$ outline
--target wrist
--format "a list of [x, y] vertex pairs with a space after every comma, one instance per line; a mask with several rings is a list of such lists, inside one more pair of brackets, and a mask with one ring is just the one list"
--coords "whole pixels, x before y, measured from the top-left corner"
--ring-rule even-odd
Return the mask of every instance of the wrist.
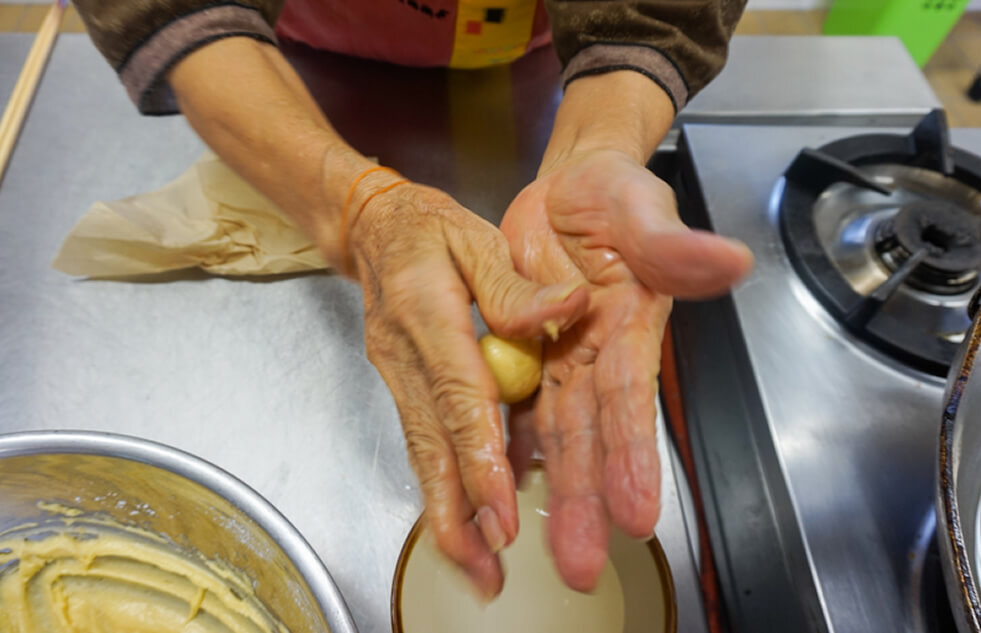
[[[319, 190], [321, 203], [311, 214], [311, 235], [320, 248], [329, 264], [337, 268], [343, 261], [346, 256], [344, 245], [340, 243], [345, 202], [354, 182], [363, 173], [377, 165], [344, 143], [334, 143], [327, 146], [323, 154], [320, 171], [320, 185]], [[360, 185], [365, 187], [373, 183], [375, 174], [369, 174]]]
[[319, 220], [315, 232], [315, 239], [329, 264], [339, 272], [356, 278], [356, 264], [354, 256], [358, 240], [370, 238], [371, 230], [365, 230], [369, 220], [361, 215], [366, 215], [365, 208], [372, 200], [398, 186], [410, 183], [395, 170], [371, 161], [346, 145], [328, 150], [323, 161], [323, 195], [325, 207], [318, 215]]
[[569, 84], [558, 110], [552, 134], [539, 171], [540, 176], [578, 155], [603, 150], [614, 150], [627, 155], [640, 164], [645, 164], [670, 129], [674, 119], [674, 107], [668, 95], [655, 83], [645, 76], [633, 71], [618, 71], [600, 75], [580, 78]]

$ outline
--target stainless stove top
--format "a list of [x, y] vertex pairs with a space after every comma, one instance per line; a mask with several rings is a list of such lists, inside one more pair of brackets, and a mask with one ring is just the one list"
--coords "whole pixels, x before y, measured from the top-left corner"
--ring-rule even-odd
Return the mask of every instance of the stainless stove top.
[[[686, 396], [686, 411], [694, 442], [723, 597], [735, 631], [941, 631], [946, 621], [932, 546], [934, 529], [933, 486], [943, 378], [909, 367], [852, 334], [810, 293], [788, 258], [777, 216], [779, 179], [801, 150], [859, 134], [909, 134], [909, 130], [688, 125], [682, 146], [683, 206], [724, 235], [743, 239], [757, 255], [757, 266], [751, 278], [728, 299], [702, 304], [678, 304], [674, 320], [683, 384], [694, 385]], [[845, 255], [840, 263], [852, 285], [880, 284], [889, 274], [880, 269], [871, 280]], [[953, 130], [953, 145], [981, 155], [981, 130]], [[822, 238], [829, 245], [842, 237], [830, 228]]]

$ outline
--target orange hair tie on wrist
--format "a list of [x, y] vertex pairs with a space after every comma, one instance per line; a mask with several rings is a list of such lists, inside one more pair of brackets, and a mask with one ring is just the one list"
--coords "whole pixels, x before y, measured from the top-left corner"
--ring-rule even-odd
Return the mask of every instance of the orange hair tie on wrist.
[[347, 266], [348, 256], [348, 238], [349, 230], [354, 224], [364, 209], [373, 198], [389, 191], [400, 185], [408, 183], [409, 179], [402, 179], [374, 191], [368, 196], [349, 220], [349, 208], [357, 187], [365, 177], [374, 172], [388, 172], [400, 177], [400, 174], [395, 170], [385, 166], [375, 166], [364, 171], [355, 178], [350, 187], [344, 202], [342, 209], [338, 240], [344, 263], [345, 273], [351, 273]]

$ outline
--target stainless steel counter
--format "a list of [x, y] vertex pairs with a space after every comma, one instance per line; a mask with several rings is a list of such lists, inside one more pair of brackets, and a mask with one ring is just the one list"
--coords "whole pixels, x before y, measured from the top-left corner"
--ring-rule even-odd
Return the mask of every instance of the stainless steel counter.
[[[389, 632], [389, 600], [392, 576], [401, 544], [422, 506], [407, 459], [393, 401], [380, 378], [364, 357], [361, 297], [355, 285], [326, 274], [240, 281], [187, 273], [140, 283], [73, 280], [50, 269], [50, 262], [64, 235], [93, 200], [116, 198], [156, 188], [180, 174], [203, 149], [182, 118], [141, 118], [130, 105], [112, 73], [83, 36], [61, 36], [0, 192], [0, 432], [40, 429], [103, 430], [149, 438], [187, 450], [237, 475], [277, 506], [309, 540], [333, 574], [363, 633]], [[396, 125], [395, 142], [384, 145], [367, 142], [382, 127], [342, 119], [342, 129], [359, 140], [362, 148], [414, 176], [441, 184], [460, 198], [503, 206], [519, 182], [533, 177], [535, 156], [525, 144], [509, 155], [484, 148], [464, 159], [422, 129]], [[691, 510], [673, 476], [682, 470], [670, 457], [662, 423], [661, 448], [664, 464], [662, 518], [657, 529], [675, 576], [682, 631], [705, 631], [692, 550], [685, 529]], [[529, 139], [549, 126], [547, 102], [542, 117], [525, 111], [513, 126], [514, 138]], [[437, 121], [423, 102], [403, 104], [404, 121]], [[456, 161], [479, 170], [480, 178], [440, 171]], [[488, 90], [478, 81], [470, 86], [476, 92]], [[341, 106], [324, 102], [330, 112]]]
[[914, 125], [925, 113], [941, 106], [922, 73], [897, 37], [750, 36], [733, 38], [727, 67], [705, 90], [694, 98], [679, 118], [680, 122], [793, 124], [800, 125]]
[[5, 103], [13, 89], [19, 74], [21, 66], [27, 55], [33, 40], [33, 34], [5, 34], [0, 40], [0, 66], [0, 103]]

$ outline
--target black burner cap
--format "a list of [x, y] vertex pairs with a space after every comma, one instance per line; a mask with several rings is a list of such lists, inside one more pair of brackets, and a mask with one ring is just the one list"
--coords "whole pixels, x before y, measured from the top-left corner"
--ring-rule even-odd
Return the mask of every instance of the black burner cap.
[[981, 268], [981, 218], [955, 205], [941, 202], [916, 202], [903, 207], [892, 220], [896, 239], [911, 254], [924, 248], [929, 253], [923, 263], [939, 271], [958, 274]]
[[881, 259], [894, 273], [916, 254], [922, 252], [922, 260], [905, 280], [910, 284], [926, 291], [942, 294], [954, 294], [968, 290], [976, 283], [981, 267], [981, 217], [953, 204], [935, 201], [920, 201], [903, 206], [895, 216], [879, 226], [875, 236], [875, 250]]

